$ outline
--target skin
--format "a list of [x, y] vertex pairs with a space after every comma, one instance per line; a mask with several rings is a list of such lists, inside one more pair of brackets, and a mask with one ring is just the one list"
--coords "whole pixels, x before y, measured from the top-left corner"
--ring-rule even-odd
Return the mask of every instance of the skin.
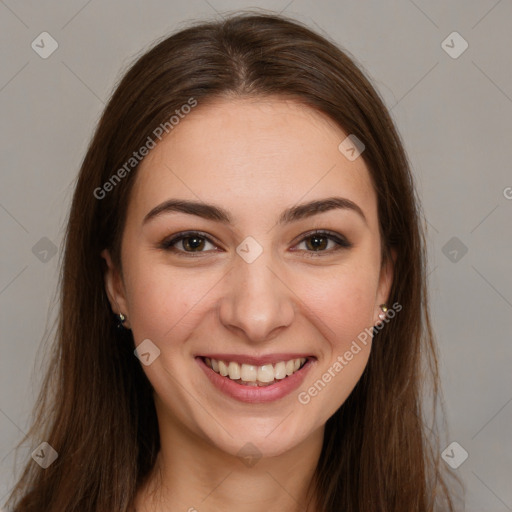
[[[272, 97], [254, 99], [223, 99], [197, 107], [152, 150], [140, 165], [130, 200], [122, 242], [122, 273], [114, 267], [108, 249], [101, 253], [109, 265], [104, 284], [114, 311], [127, 315], [126, 327], [132, 329], [136, 346], [148, 337], [160, 350], [160, 356], [143, 368], [154, 389], [162, 447], [152, 476], [136, 496], [136, 511], [200, 510], [277, 511], [298, 511], [314, 493], [307, 493], [321, 450], [325, 423], [347, 398], [367, 365], [371, 341], [306, 405], [299, 403], [296, 396], [322, 377], [364, 329], [377, 324], [380, 307], [388, 298], [393, 272], [391, 263], [382, 266], [376, 195], [362, 157], [350, 162], [337, 148], [347, 135], [325, 115], [290, 100]], [[277, 401], [261, 404], [246, 404], [224, 395], [211, 384], [193, 357], [210, 352], [262, 355], [270, 353], [306, 352], [317, 358], [300, 389]], [[233, 226], [183, 213], [165, 213], [143, 224], [144, 217], [152, 208], [171, 198], [195, 200], [222, 206], [235, 218]], [[286, 225], [275, 224], [282, 211], [297, 204], [335, 195], [349, 199], [359, 206], [366, 220], [350, 209], [331, 210]], [[207, 233], [209, 240], [191, 256], [190, 239], [175, 243], [176, 252], [159, 248], [161, 242], [186, 229]], [[308, 235], [314, 229], [327, 229], [349, 240], [353, 247], [334, 250], [338, 244], [327, 238], [316, 253]], [[249, 264], [235, 252], [246, 236], [252, 236], [264, 250], [256, 260]], [[236, 453], [250, 441], [263, 457], [251, 468], [242, 463]]]

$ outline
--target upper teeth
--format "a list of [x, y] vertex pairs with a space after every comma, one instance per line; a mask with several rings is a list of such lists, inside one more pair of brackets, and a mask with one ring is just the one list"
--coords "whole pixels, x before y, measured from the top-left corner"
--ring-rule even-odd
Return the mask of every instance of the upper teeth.
[[240, 379], [245, 382], [255, 382], [257, 381], [265, 383], [274, 381], [274, 379], [281, 380], [299, 370], [306, 361], [306, 358], [299, 358], [286, 361], [282, 361], [275, 364], [266, 364], [261, 366], [257, 366], [248, 364], [241, 364], [231, 361], [225, 361], [207, 358], [204, 358], [206, 364], [216, 372], [223, 376], [228, 377], [233, 380]]

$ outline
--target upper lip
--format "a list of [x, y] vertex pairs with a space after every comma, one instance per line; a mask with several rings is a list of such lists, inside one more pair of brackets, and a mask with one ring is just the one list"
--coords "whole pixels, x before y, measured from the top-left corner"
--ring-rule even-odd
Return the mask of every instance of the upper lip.
[[283, 353], [269, 354], [257, 357], [255, 356], [235, 354], [217, 353], [212, 353], [208, 354], [203, 354], [196, 356], [199, 357], [232, 362], [236, 362], [239, 364], [248, 364], [256, 366], [261, 366], [267, 364], [274, 364], [282, 361], [286, 361], [303, 358], [311, 359], [315, 357], [305, 353]]

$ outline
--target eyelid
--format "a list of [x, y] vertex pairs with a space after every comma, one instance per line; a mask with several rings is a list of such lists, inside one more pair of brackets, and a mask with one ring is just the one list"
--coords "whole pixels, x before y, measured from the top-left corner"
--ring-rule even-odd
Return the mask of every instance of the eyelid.
[[204, 251], [190, 252], [179, 250], [172, 246], [184, 239], [189, 238], [196, 236], [204, 239], [213, 245], [217, 246], [219, 244], [214, 241], [210, 235], [204, 232], [200, 231], [190, 231], [185, 231], [177, 233], [173, 235], [169, 238], [165, 239], [160, 243], [158, 247], [165, 250], [178, 254], [182, 254], [194, 257], [202, 253], [206, 253], [210, 251]]
[[[302, 252], [309, 257], [314, 257], [331, 254], [342, 249], [348, 249], [354, 246], [345, 236], [332, 231], [320, 229], [315, 229], [308, 232], [301, 234], [294, 243], [294, 247], [299, 244], [304, 242], [309, 238], [316, 235], [325, 237], [333, 241], [337, 244], [336, 248], [330, 250], [318, 251], [312, 251], [292, 249], [292, 252]], [[160, 243], [158, 247], [187, 257], [195, 257], [204, 253], [208, 253], [211, 251], [203, 251], [191, 252], [175, 249], [174, 245], [184, 239], [196, 236], [204, 239], [213, 245], [219, 245], [212, 239], [211, 235], [201, 231], [183, 231], [176, 234]]]
[[[295, 246], [316, 235], [324, 237], [336, 243], [336, 247], [333, 249], [321, 251], [303, 251], [305, 256], [309, 257], [326, 256], [344, 249], [350, 249], [353, 245], [345, 236], [339, 233], [323, 229], [315, 229], [301, 235], [298, 241], [293, 245]], [[293, 252], [297, 251], [295, 248]]]

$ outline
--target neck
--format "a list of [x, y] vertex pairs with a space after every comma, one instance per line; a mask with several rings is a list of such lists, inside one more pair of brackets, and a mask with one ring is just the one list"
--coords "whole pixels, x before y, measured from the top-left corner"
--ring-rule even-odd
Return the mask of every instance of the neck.
[[236, 510], [240, 512], [259, 512], [263, 510], [285, 512], [316, 512], [316, 493], [314, 487], [314, 475], [321, 451], [324, 432], [323, 426], [302, 442], [280, 455], [245, 460], [238, 456], [226, 453], [210, 442], [190, 431], [184, 431], [176, 425], [164, 424], [160, 422], [161, 447], [154, 469], [144, 485], [137, 494], [135, 504], [137, 512], [170, 512], [174, 511], [205, 512], [224, 510]]

